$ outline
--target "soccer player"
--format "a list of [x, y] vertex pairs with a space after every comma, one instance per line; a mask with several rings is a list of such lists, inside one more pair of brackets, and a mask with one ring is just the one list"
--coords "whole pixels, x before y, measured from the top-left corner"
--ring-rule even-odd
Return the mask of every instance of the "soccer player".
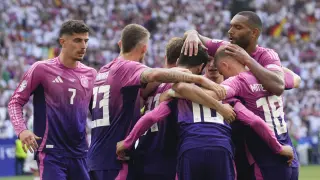
[[[166, 107], [167, 103], [161, 103], [161, 105], [141, 118], [136, 125], [128, 137], [123, 141], [118, 143], [117, 148], [117, 153], [121, 156], [123, 156], [123, 151], [132, 147], [135, 140], [149, 127], [153, 124], [169, 115], [169, 117], [173, 115], [179, 119], [193, 121], [193, 117], [197, 123], [203, 124], [215, 122], [219, 124], [218, 120], [224, 121], [218, 113], [216, 118], [210, 116], [214, 114], [208, 114], [207, 110], [210, 110], [205, 106], [201, 106], [198, 104], [185, 100], [178, 100], [178, 105], [173, 103], [168, 103], [170, 108]], [[208, 128], [210, 128], [210, 124], [208, 126], [204, 125], [203, 129], [199, 127], [193, 127], [191, 124], [179, 121], [178, 127], [185, 130], [185, 132], [180, 132], [180, 144], [183, 144], [184, 151], [188, 152], [188, 149], [194, 149], [193, 144], [188, 144], [194, 138], [196, 146], [210, 147], [213, 145], [228, 147], [229, 141], [225, 141], [224, 145], [220, 144], [223, 140], [213, 143], [204, 143], [205, 139], [215, 139], [216, 142], [218, 138], [208, 132]], [[261, 133], [270, 144], [274, 147], [276, 152], [286, 153], [290, 154], [290, 149], [281, 147], [274, 136], [272, 137], [270, 130], [261, 119], [256, 119], [257, 117], [251, 112], [246, 110], [244, 106], [236, 105], [240, 110], [238, 114], [240, 119], [254, 119], [257, 121], [251, 121], [250, 125], [255, 129], [261, 128]], [[201, 178], [201, 174], [205, 175], [205, 168], [197, 174], [191, 171], [195, 168], [200, 169], [198, 162], [191, 163], [193, 168], [189, 169], [184, 169], [187, 167], [180, 166], [184, 163], [180, 161], [179, 174], [179, 178], [183, 179], [187, 179], [192, 177]], [[229, 166], [218, 168], [214, 173], [214, 167], [210, 173], [216, 174], [213, 177], [202, 177], [208, 179], [216, 179], [233, 178], [230, 175], [230, 171], [228, 171]], [[189, 64], [190, 71], [199, 72], [199, 69], [193, 69], [197, 67], [196, 63], [200, 63], [200, 60], [193, 57], [180, 56], [179, 60], [180, 66], [184, 61]], [[211, 100], [212, 103], [208, 103], [212, 97], [208, 96], [203, 103], [210, 107], [217, 108], [217, 101]], [[220, 131], [219, 136], [223, 139], [224, 135], [231, 136], [231, 132], [221, 127], [222, 135]], [[184, 102], [188, 102], [189, 106], [185, 106]], [[190, 137], [183, 139], [185, 134]], [[203, 117], [207, 122], [201, 122]], [[212, 130], [214, 132], [219, 131], [219, 127], [218, 129]], [[197, 155], [192, 155], [198, 158], [200, 153]], [[190, 155], [189, 159], [195, 158]], [[218, 165], [221, 161], [216, 160]], [[186, 170], [187, 174], [181, 173]], [[175, 112], [174, 108], [179, 109]], [[167, 137], [168, 138], [172, 138], [175, 136]], [[228, 170], [226, 171], [222, 171], [221, 169]], [[189, 94], [189, 96], [193, 96], [193, 94]], [[202, 163], [206, 163], [204, 159]], [[183, 151], [178, 154], [183, 154]], [[201, 112], [199, 108], [203, 109]], [[168, 119], [174, 121], [172, 118]], [[190, 61], [192, 57], [193, 61]], [[186, 61], [186, 58], [190, 60]], [[209, 164], [212, 162], [206, 162]], [[212, 163], [210, 167], [213, 167]], [[189, 136], [194, 136], [193, 138]], [[185, 145], [185, 140], [187, 145]], [[190, 86], [197, 87], [192, 85]], [[178, 113], [178, 116], [175, 114]], [[184, 110], [188, 109], [188, 111]]]
[[[59, 42], [62, 48], [59, 56], [55, 58], [43, 61], [39, 61], [33, 64], [23, 77], [19, 86], [15, 91], [10, 101], [8, 106], [10, 118], [17, 135], [27, 149], [31, 152], [36, 152], [37, 160], [41, 179], [52, 180], [81, 179], [85, 180], [89, 179], [86, 163], [86, 157], [88, 146], [86, 139], [86, 120], [94, 82], [96, 75], [96, 70], [85, 65], [80, 62], [83, 58], [86, 52], [89, 38], [89, 27], [81, 21], [75, 20], [69, 20], [62, 24], [59, 35]], [[26, 124], [22, 116], [22, 108], [32, 94], [34, 95], [33, 101], [34, 105], [34, 131], [27, 130]]]
[[[261, 134], [261, 130], [258, 129], [263, 129], [263, 127], [254, 129], [258, 126], [253, 126], [252, 124], [260, 122], [247, 122], [239, 120], [241, 121], [236, 121], [231, 124], [232, 130], [232, 137], [234, 144], [236, 148], [235, 155], [235, 162], [237, 170], [237, 180], [247, 180], [251, 178], [252, 174], [251, 172], [253, 168], [250, 165], [246, 155], [245, 140], [245, 132], [247, 128], [251, 128], [257, 132], [261, 138], [265, 138]], [[223, 82], [224, 78], [218, 71], [219, 70], [215, 67], [213, 57], [207, 65], [205, 73], [206, 77], [219, 84]], [[288, 69], [283, 67], [285, 74], [285, 79], [286, 89], [290, 89], [298, 87], [301, 80], [300, 77]], [[179, 83], [179, 88], [175, 88], [176, 92], [181, 95], [193, 94], [197, 92], [185, 86], [191, 86], [185, 83]], [[190, 96], [186, 96], [190, 100], [200, 103], [199, 99], [195, 99]], [[293, 158], [293, 154], [291, 155], [288, 154], [287, 156], [289, 159]], [[268, 139], [264, 139], [265, 142], [269, 144]], [[218, 50], [218, 51], [224, 47], [220, 46]], [[269, 136], [271, 141], [274, 139]], [[274, 133], [270, 135], [275, 137]], [[206, 90], [208, 94], [212, 94]], [[291, 149], [290, 145], [289, 147], [285, 147]], [[204, 97], [203, 100], [207, 100]], [[260, 120], [264, 123], [262, 119]], [[248, 127], [247, 124], [251, 126]]]
[[[236, 96], [242, 99], [246, 103], [246, 107], [262, 118], [274, 132], [279, 142], [282, 144], [293, 146], [287, 130], [286, 122], [284, 117], [282, 97], [274, 95], [265, 90], [263, 86], [251, 72], [246, 70], [244, 65], [235, 60], [233, 57], [227, 54], [227, 47], [226, 49], [219, 50], [215, 56], [215, 65], [223, 76], [228, 79], [221, 83], [227, 88], [227, 98]], [[249, 163], [254, 166], [254, 173], [257, 179], [262, 178], [266, 180], [270, 179], [288, 179], [293, 180], [298, 179], [298, 165], [297, 156], [293, 159], [291, 168], [287, 165], [287, 159], [274, 153], [270, 149], [261, 139], [255, 132], [249, 130], [246, 134], [246, 143], [250, 153], [252, 154], [254, 161], [249, 159]]]
[[103, 180], [123, 178], [127, 175], [128, 166], [117, 159], [116, 152], [116, 143], [124, 138], [129, 132], [140, 116], [140, 88], [145, 84], [152, 82], [187, 82], [198, 83], [207, 88], [219, 91], [223, 97], [225, 92], [223, 88], [216, 89], [217, 85], [206, 78], [199, 76], [171, 69], [149, 68], [141, 64], [147, 51], [147, 46], [150, 34], [144, 27], [136, 24], [130, 24], [123, 29], [119, 43], [121, 51], [120, 56], [108, 64], [104, 66], [99, 70], [93, 90], [92, 115], [92, 140], [88, 155], [88, 163], [91, 179], [103, 179]]
[[[138, 145], [135, 151], [136, 155], [134, 161], [136, 179], [145, 180], [150, 180], [148, 179], [157, 180], [171, 180], [175, 178], [176, 172], [176, 154], [177, 138], [175, 126], [175, 121], [170, 119], [175, 118], [169, 116], [167, 121], [162, 121], [153, 125], [150, 130], [147, 131], [145, 135], [140, 137]], [[168, 43], [166, 47], [165, 68], [169, 68], [176, 67], [176, 62], [179, 57], [184, 40], [182, 38], [174, 37]], [[147, 99], [145, 103], [146, 113], [152, 110], [159, 105], [160, 95], [167, 90], [171, 88], [171, 83], [163, 83], [147, 97]]]
[[212, 39], [200, 35], [197, 31], [193, 30], [188, 31], [185, 33], [186, 39], [183, 50], [185, 54], [197, 54], [198, 45], [201, 44], [205, 46], [208, 50], [209, 55], [214, 56], [217, 50], [221, 45], [226, 44], [227, 53], [232, 56], [237, 60], [249, 68], [266, 90], [276, 95], [281, 95], [284, 90], [284, 76], [283, 71], [278, 68], [281, 64], [278, 55], [274, 50], [262, 47], [257, 45], [258, 39], [262, 31], [262, 21], [256, 13], [249, 11], [242, 11], [235, 15], [230, 22], [230, 28], [228, 32], [229, 42], [220, 40]]

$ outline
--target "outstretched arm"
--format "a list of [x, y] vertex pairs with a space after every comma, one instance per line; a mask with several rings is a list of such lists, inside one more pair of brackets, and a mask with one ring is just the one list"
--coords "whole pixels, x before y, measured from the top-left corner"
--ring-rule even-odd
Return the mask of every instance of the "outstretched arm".
[[234, 109], [237, 115], [237, 120], [239, 120], [245, 124], [250, 126], [268, 145], [275, 153], [280, 153], [282, 149], [282, 145], [278, 142], [276, 137], [274, 133], [260, 117], [256, 115], [251, 111], [246, 108], [241, 102], [237, 101], [234, 106]]
[[255, 76], [262, 84], [265, 89], [271, 93], [272, 93], [279, 96], [283, 93], [285, 87], [284, 78], [284, 74], [282, 71], [274, 70], [270, 70], [265, 68], [261, 66], [258, 62], [251, 58], [246, 65], [247, 65], [250, 70]]
[[225, 52], [229, 55], [233, 57], [242, 64], [246, 65], [267, 91], [278, 96], [279, 96], [283, 93], [285, 85], [284, 80], [284, 74], [281, 65], [280, 60], [277, 53], [271, 50], [266, 51], [261, 55], [259, 63], [254, 59], [242, 48], [237, 45], [233, 44], [228, 44], [225, 48]]
[[[229, 122], [233, 121], [235, 118], [235, 114], [232, 109], [228, 106], [223, 104], [217, 100], [215, 99], [219, 99], [214, 91], [204, 89], [197, 86], [193, 84], [185, 83], [178, 83], [173, 85], [172, 89], [173, 89], [175, 93], [171, 94], [172, 95], [176, 97], [187, 99], [199, 104], [201, 104], [210, 108], [213, 109], [217, 110], [224, 118], [226, 120]], [[214, 95], [216, 97], [211, 97]]]
[[130, 133], [125, 139], [123, 142], [124, 143], [124, 147], [127, 149], [131, 148], [135, 141], [149, 129], [154, 124], [161, 120], [162, 120], [168, 116], [171, 112], [170, 108], [168, 106], [168, 101], [160, 103], [160, 105], [153, 110], [147, 113], [139, 119]]
[[224, 88], [208, 79], [202, 76], [179, 71], [173, 69], [153, 68], [148, 68], [148, 69], [144, 71], [141, 75], [141, 82], [144, 83], [156, 82], [171, 83], [186, 82], [191, 83], [195, 83], [199, 84], [203, 87], [214, 91], [218, 94], [220, 98], [224, 98], [226, 94], [226, 92]]
[[293, 149], [288, 145], [282, 145], [278, 142], [274, 132], [273, 132], [261, 118], [253, 113], [253, 112], [249, 110], [241, 103], [237, 100], [231, 99], [228, 100], [231, 101], [235, 102], [234, 109], [237, 115], [237, 119], [246, 124], [250, 126], [267, 144], [274, 153], [279, 154], [283, 156], [285, 156], [289, 159], [288, 162], [290, 165], [294, 158]]

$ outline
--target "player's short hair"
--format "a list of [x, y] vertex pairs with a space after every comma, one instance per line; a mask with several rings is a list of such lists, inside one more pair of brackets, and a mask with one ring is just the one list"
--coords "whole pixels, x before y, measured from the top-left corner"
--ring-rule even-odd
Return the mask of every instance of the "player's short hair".
[[60, 27], [59, 37], [62, 37], [64, 35], [72, 35], [74, 33], [85, 33], [90, 32], [90, 29], [83, 21], [79, 20], [68, 20], [62, 24], [61, 29]]
[[248, 24], [254, 27], [259, 29], [261, 32], [262, 28], [262, 22], [260, 18], [255, 12], [251, 11], [242, 11], [240, 12], [236, 15], [241, 15], [247, 17], [248, 19]]
[[180, 53], [179, 59], [178, 61], [178, 65], [181, 66], [194, 67], [202, 64], [203, 63], [205, 67], [209, 60], [208, 52], [199, 45], [198, 48], [198, 54], [196, 55], [191, 56], [187, 55], [184, 55], [184, 53]]
[[148, 40], [150, 36], [150, 34], [148, 30], [142, 26], [137, 24], [130, 24], [126, 26], [125, 27], [122, 31], [121, 37], [122, 45], [122, 51], [123, 53], [127, 53], [131, 51], [133, 49], [140, 43], [145, 40]]
[[171, 38], [166, 46], [166, 51], [167, 63], [171, 65], [174, 64], [176, 64], [178, 58], [179, 58], [184, 41], [182, 38], [178, 37], [174, 37], [172, 38]]
[[221, 59], [225, 57], [230, 56], [225, 52], [225, 48], [220, 48], [222, 49], [217, 49], [219, 50], [215, 53], [214, 60], [214, 66], [217, 67], [219, 66], [217, 66]]

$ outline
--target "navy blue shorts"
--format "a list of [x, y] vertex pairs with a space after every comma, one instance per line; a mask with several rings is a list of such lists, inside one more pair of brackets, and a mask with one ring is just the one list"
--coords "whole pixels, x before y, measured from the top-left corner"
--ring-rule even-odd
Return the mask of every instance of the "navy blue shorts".
[[111, 170], [92, 170], [89, 172], [90, 176], [90, 180], [122, 180], [127, 179], [125, 180], [130, 180], [133, 178], [129, 178], [128, 173], [128, 164], [124, 163], [122, 165], [122, 169], [120, 170], [113, 169]]
[[185, 152], [179, 157], [178, 162], [178, 168], [177, 170], [178, 178], [182, 180], [196, 180], [200, 179], [213, 180], [235, 180], [236, 175], [235, 170], [233, 159], [231, 155], [228, 150], [222, 147], [206, 147], [202, 148], [197, 148], [189, 150]]
[[58, 154], [53, 154], [49, 153], [39, 152], [38, 155], [37, 161], [39, 169], [40, 177], [40, 179], [49, 180], [58, 180], [56, 179], [63, 180], [71, 179], [84, 180], [89, 180], [89, 176], [87, 168], [86, 159], [84, 158], [67, 158]]
[[253, 164], [254, 168], [254, 180], [298, 180], [299, 174], [299, 169], [298, 167], [280, 166], [259, 166], [255, 163]]
[[99, 170], [95, 171], [91, 171], [89, 172], [90, 178], [90, 180], [115, 180], [119, 173], [119, 170]]

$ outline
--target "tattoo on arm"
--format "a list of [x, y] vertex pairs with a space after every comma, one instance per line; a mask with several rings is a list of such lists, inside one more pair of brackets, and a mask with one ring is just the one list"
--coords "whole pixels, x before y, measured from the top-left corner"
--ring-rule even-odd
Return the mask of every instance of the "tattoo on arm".
[[151, 69], [151, 68], [144, 71], [141, 76], [141, 82], [143, 83], [156, 82], [154, 81], [165, 83], [187, 82], [193, 83], [197, 83], [197, 80], [199, 80], [198, 76], [196, 75], [175, 70], [158, 68], [155, 68]]
[[147, 68], [149, 69], [144, 70], [141, 75], [140, 78], [141, 83], [148, 83], [149, 82], [148, 79], [149, 76], [152, 71], [152, 68]]

